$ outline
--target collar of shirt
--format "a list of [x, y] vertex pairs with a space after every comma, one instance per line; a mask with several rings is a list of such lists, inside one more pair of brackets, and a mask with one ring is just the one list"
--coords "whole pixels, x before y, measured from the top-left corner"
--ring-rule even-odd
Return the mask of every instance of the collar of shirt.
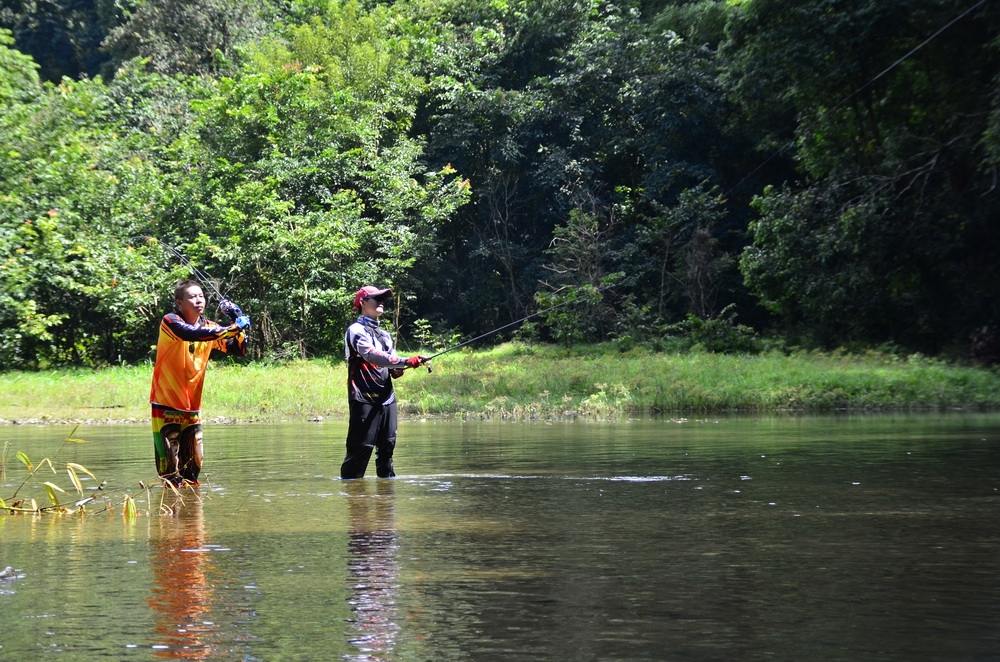
[[173, 312], [181, 322], [190, 326], [195, 327], [201, 327], [206, 325], [207, 319], [204, 315], [200, 315], [197, 320], [193, 323], [188, 323], [184, 317], [179, 312], [175, 310]]
[[365, 326], [375, 328], [379, 328], [380, 325], [377, 319], [363, 315], [358, 317], [357, 322]]

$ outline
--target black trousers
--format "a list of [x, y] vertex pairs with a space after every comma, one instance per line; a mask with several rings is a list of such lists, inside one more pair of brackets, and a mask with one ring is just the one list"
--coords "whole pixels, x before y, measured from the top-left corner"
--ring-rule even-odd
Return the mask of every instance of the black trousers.
[[395, 402], [387, 405], [375, 405], [353, 401], [348, 402], [350, 408], [349, 427], [346, 443], [346, 456], [341, 468], [341, 479], [363, 478], [373, 450], [377, 450], [376, 461], [376, 472], [379, 477], [387, 478], [395, 476], [393, 465], [393, 454], [396, 441], [397, 419], [397, 406]]

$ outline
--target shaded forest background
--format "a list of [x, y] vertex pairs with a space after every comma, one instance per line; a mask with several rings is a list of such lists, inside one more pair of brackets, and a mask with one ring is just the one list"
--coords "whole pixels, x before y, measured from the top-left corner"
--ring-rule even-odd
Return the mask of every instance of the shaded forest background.
[[256, 356], [283, 357], [338, 354], [351, 294], [362, 283], [392, 284], [398, 296], [391, 316], [404, 345], [448, 343], [566, 300], [577, 301], [535, 319], [518, 333], [545, 341], [642, 343], [666, 349], [695, 345], [716, 351], [754, 351], [766, 347], [884, 347], [993, 362], [1000, 360], [1000, 16], [992, 2], [937, 0], [632, 0], [405, 0], [379, 3], [318, 0], [4, 0], [0, 5], [0, 363], [7, 368], [102, 364], [146, 359], [175, 281], [188, 271], [164, 246], [175, 246], [253, 316]]

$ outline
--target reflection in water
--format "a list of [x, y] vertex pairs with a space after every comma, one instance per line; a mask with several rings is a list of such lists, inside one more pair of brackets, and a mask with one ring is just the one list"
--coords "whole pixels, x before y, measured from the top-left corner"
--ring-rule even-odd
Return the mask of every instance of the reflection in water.
[[156, 637], [155, 653], [159, 658], [205, 660], [213, 655], [211, 636], [216, 629], [209, 615], [213, 600], [213, 588], [208, 578], [212, 570], [211, 549], [205, 546], [205, 529], [202, 503], [196, 499], [187, 499], [183, 505], [177, 505], [174, 517], [156, 517], [154, 526], [159, 526], [159, 535], [151, 542], [153, 582], [148, 602], [154, 613]]
[[397, 624], [396, 594], [398, 587], [398, 542], [394, 519], [394, 481], [381, 479], [373, 482], [360, 480], [345, 481], [344, 486], [347, 492], [350, 527], [348, 538], [348, 603], [352, 614], [349, 620], [355, 631], [348, 641], [357, 648], [358, 654], [345, 657], [356, 660], [383, 660], [391, 658], [399, 628]]

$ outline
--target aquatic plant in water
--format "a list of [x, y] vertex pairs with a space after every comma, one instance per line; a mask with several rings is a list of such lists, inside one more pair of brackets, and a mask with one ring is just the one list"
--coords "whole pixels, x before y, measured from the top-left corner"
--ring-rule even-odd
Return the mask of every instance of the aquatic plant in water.
[[[26, 474], [10, 496], [0, 496], [0, 516], [8, 514], [27, 514], [31, 515], [101, 513], [120, 509], [123, 517], [128, 521], [134, 521], [140, 513], [135, 497], [131, 493], [115, 494], [121, 490], [108, 490], [106, 481], [101, 481], [86, 467], [78, 463], [66, 462], [64, 468], [70, 484], [68, 491], [52, 480], [42, 480], [47, 474], [46, 469], [54, 475], [59, 475], [56, 465], [48, 456], [34, 463], [25, 451], [17, 451], [13, 457], [25, 468]], [[161, 482], [163, 487], [157, 513], [171, 516], [178, 506], [183, 504], [181, 490], [170, 482], [158, 478], [151, 483]], [[5, 480], [9, 442], [5, 442], [0, 458], [0, 480]], [[64, 439], [56, 458], [66, 445], [86, 443], [83, 439], [74, 436], [79, 425]], [[146, 514], [151, 515], [153, 502], [149, 487], [146, 482], [140, 481], [139, 486], [146, 494]], [[45, 498], [40, 504], [38, 498], [22, 493], [33, 489], [44, 494]], [[85, 490], [83, 481], [89, 478], [98, 484]], [[200, 500], [192, 488], [191, 493]], [[168, 493], [172, 498], [168, 501]]]

